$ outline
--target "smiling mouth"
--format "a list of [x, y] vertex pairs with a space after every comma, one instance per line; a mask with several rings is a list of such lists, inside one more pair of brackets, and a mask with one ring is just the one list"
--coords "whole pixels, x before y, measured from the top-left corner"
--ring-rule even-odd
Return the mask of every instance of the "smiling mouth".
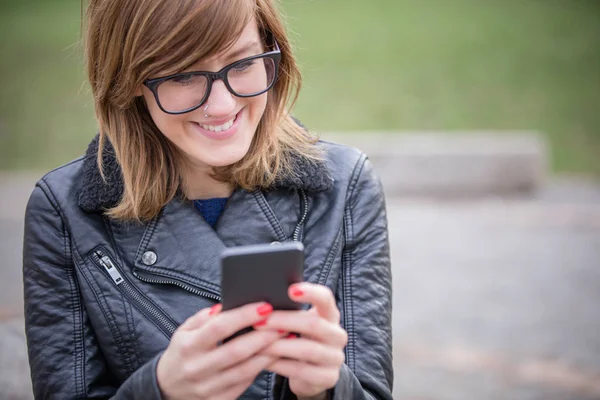
[[229, 130], [233, 125], [237, 118], [238, 118], [239, 112], [233, 117], [233, 118], [226, 122], [220, 125], [213, 125], [197, 123], [199, 126], [206, 130], [217, 133]]

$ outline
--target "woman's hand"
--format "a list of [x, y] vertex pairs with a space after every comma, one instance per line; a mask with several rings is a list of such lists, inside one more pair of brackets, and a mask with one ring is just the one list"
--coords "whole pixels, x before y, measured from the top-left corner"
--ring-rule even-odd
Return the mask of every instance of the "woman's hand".
[[286, 334], [276, 330], [254, 331], [241, 335], [221, 346], [217, 344], [242, 329], [252, 326], [270, 316], [273, 309], [268, 303], [255, 303], [221, 313], [221, 305], [201, 310], [183, 323], [174, 334], [170, 343], [158, 362], [157, 369], [158, 384], [165, 398], [169, 400], [190, 399], [237, 399], [253, 382], [258, 374], [274, 362], [274, 357], [267, 354], [256, 354]]
[[308, 311], [275, 311], [267, 321], [254, 327], [260, 331], [282, 331], [300, 333], [300, 339], [292, 334], [275, 342], [259, 353], [263, 355], [276, 359], [267, 369], [288, 378], [291, 391], [299, 398], [309, 398], [319, 396], [325, 396], [325, 392], [336, 385], [339, 378], [340, 369], [345, 360], [344, 350], [348, 339], [346, 331], [340, 327], [340, 314], [337, 308], [333, 293], [325, 286], [308, 283], [301, 283], [290, 286], [288, 292], [291, 299], [301, 303], [310, 303], [313, 307]]

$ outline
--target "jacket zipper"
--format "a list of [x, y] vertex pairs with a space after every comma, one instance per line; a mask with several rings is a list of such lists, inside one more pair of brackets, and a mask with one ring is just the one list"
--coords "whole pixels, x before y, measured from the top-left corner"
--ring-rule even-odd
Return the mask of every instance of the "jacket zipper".
[[158, 308], [140, 294], [129, 282], [125, 280], [112, 260], [101, 250], [95, 250], [93, 253], [93, 258], [97, 264], [105, 269], [115, 284], [125, 292], [128, 297], [132, 299], [150, 315], [151, 315], [155, 322], [164, 328], [165, 331], [171, 335], [175, 332], [176, 328], [175, 324], [170, 321]]
[[303, 225], [307, 217], [308, 211], [308, 200], [304, 190], [300, 190], [301, 195], [302, 197], [303, 213], [301, 218], [294, 230], [293, 236], [292, 239], [294, 241], [299, 241], [300, 232]]
[[[135, 277], [147, 283], [158, 284], [168, 284], [173, 285], [199, 296], [211, 299], [220, 303], [222, 300], [221, 296], [211, 292], [200, 290], [176, 280], [163, 277], [163, 279], [154, 279], [148, 278], [142, 275], [138, 272], [134, 270], [133, 273]], [[163, 275], [157, 274], [155, 274], [161, 276]], [[153, 275], [156, 273], [152, 273]]]

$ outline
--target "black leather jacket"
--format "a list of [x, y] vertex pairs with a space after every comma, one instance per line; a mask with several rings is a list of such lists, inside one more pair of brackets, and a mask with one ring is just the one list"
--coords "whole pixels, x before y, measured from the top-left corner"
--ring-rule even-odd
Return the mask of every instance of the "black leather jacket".
[[[76, 399], [103, 398], [152, 400], [161, 398], [156, 381], [156, 364], [176, 327], [194, 313], [220, 301], [220, 279], [219, 256], [224, 247], [300, 239], [305, 247], [305, 280], [326, 285], [335, 293], [349, 341], [339, 382], [334, 391], [334, 399], [392, 399], [391, 277], [386, 212], [382, 187], [365, 155], [355, 149], [320, 141], [327, 154], [324, 164], [308, 164], [298, 161], [299, 176], [279, 180], [272, 190], [250, 192], [242, 190], [234, 191], [215, 229], [211, 228], [189, 202], [178, 199], [169, 203], [158, 217], [146, 224], [116, 222], [102, 215], [101, 210], [118, 202], [123, 189], [118, 165], [109, 146], [103, 155], [108, 183], [103, 183], [96, 165], [97, 137], [85, 156], [50, 172], [37, 183], [27, 206], [24, 243], [24, 275], [26, 330], [33, 387], [36, 399]], [[294, 399], [284, 379], [263, 371], [241, 399]]]

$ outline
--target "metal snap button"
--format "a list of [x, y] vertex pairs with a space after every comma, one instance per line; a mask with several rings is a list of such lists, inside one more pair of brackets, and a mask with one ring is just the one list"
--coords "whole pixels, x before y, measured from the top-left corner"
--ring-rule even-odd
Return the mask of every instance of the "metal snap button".
[[157, 254], [152, 251], [148, 251], [144, 253], [142, 257], [142, 262], [146, 265], [150, 266], [155, 264], [157, 260]]

